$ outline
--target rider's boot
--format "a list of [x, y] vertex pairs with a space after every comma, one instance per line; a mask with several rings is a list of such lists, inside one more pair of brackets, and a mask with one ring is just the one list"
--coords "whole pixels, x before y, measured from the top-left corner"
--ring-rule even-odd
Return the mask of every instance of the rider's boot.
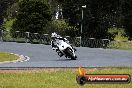
[[76, 50], [78, 49], [74, 48], [73, 47], [74, 51], [78, 51]]

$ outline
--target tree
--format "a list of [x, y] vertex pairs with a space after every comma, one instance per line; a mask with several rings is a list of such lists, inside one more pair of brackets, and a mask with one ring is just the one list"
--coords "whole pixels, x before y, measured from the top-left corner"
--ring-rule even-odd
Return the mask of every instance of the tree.
[[[123, 27], [124, 20], [123, 7], [122, 8], [124, 1], [129, 1], [127, 0], [108, 0], [110, 1], [104, 0], [59, 0], [57, 1], [61, 1], [62, 6], [63, 10], [63, 13], [64, 19], [68, 19], [66, 20], [70, 23], [69, 24], [73, 26], [74, 25], [80, 28], [80, 24], [83, 23], [83, 34], [86, 37], [105, 38], [109, 38], [105, 36], [107, 36], [107, 32], [108, 28], [114, 27], [118, 27], [119, 28]], [[81, 17], [81, 15], [82, 5], [87, 5], [86, 9], [84, 9], [84, 19], [82, 22]]]
[[15, 19], [17, 14], [18, 8], [19, 10], [18, 3], [19, 2], [15, 2], [10, 6], [8, 7], [6, 11], [5, 18], [8, 20]]
[[116, 0], [108, 0], [110, 1], [102, 0], [94, 0], [90, 1], [86, 1], [87, 8], [86, 9], [86, 13], [85, 11], [86, 16], [84, 22], [84, 33], [85, 33], [84, 35], [89, 37], [102, 38], [109, 38], [105, 36], [107, 36], [107, 31], [109, 27], [117, 26], [115, 27], [117, 27], [119, 23], [118, 21], [119, 13], [120, 15], [119, 10], [119, 2], [118, 0], [114, 1]]
[[0, 0], [0, 26], [1, 26], [4, 20], [4, 18], [7, 8], [14, 3], [15, 0]]
[[73, 26], [73, 25], [78, 26], [80, 22], [81, 18], [80, 19], [81, 15], [81, 5], [82, 1], [81, 0], [77, 1], [79, 0], [63, 0], [62, 4], [61, 2], [62, 6], [64, 19], [66, 19], [69, 23], [69, 24]]
[[130, 0], [125, 0], [123, 7], [123, 13], [125, 17], [124, 18], [124, 26], [128, 35], [129, 35], [131, 39], [132, 37], [132, 1]]
[[26, 32], [37, 33], [35, 32], [40, 33], [44, 33], [46, 32], [45, 27], [51, 19], [51, 12], [49, 4], [44, 0], [43, 1], [41, 0], [42, 1], [38, 0], [23, 0], [19, 2], [19, 9], [17, 14], [18, 14], [16, 18], [16, 21], [14, 22], [12, 32], [19, 31]]

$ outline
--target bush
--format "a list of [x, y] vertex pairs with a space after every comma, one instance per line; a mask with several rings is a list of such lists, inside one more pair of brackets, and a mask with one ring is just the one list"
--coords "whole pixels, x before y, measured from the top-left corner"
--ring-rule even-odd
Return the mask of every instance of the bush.
[[108, 46], [108, 48], [121, 49], [132, 49], [132, 42], [129, 42], [128, 40], [128, 36], [126, 34], [125, 29], [121, 28], [120, 28], [112, 27], [114, 28], [110, 28], [109, 27], [108, 32], [109, 33], [111, 37], [111, 41], [112, 39], [113, 41], [112, 40]]
[[110, 28], [109, 27], [108, 32], [110, 35], [110, 39], [116, 41], [128, 41], [128, 38], [125, 32], [125, 29], [121, 28], [112, 27], [114, 28]]
[[125, 42], [117, 41], [111, 41], [109, 45], [108, 44], [108, 48], [119, 49], [123, 49], [132, 50], [132, 41]]
[[10, 31], [12, 28], [13, 22], [16, 20], [14, 19], [9, 19], [11, 20], [7, 20], [3, 23], [3, 27], [8, 31]]
[[55, 20], [57, 19], [53, 20], [52, 20], [49, 25], [48, 25], [45, 27], [50, 35], [52, 32], [56, 32], [61, 35], [64, 36], [68, 36], [73, 37], [77, 36], [76, 33], [78, 30], [77, 28], [73, 26], [69, 26], [69, 24], [63, 19]]

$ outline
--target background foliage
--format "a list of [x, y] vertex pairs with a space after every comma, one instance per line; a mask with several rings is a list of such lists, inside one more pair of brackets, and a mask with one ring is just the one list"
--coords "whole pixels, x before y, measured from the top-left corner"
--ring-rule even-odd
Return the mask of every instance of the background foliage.
[[[104, 38], [114, 39], [112, 38], [113, 36], [117, 38], [117, 36], [115, 36], [109, 33], [109, 29], [117, 30], [119, 34], [120, 33], [121, 33], [123, 28], [123, 32], [124, 30], [126, 40], [131, 40], [132, 36], [132, 32], [131, 28], [132, 22], [132, 1], [130, 0], [108, 0], [110, 1], [104, 0], [1, 0], [0, 3], [0, 25], [4, 27], [6, 29], [12, 29], [12, 33], [13, 32], [18, 30], [26, 32], [24, 31], [43, 33], [50, 33], [55, 31], [61, 34], [62, 35], [67, 35], [75, 37], [76, 36], [80, 36], [80, 25], [82, 22], [83, 26], [83, 37], [87, 37], [88, 38], [93, 37], [97, 39]], [[62, 10], [63, 16], [63, 18], [57, 20], [55, 17], [57, 11], [58, 5], [59, 5]], [[83, 5], [87, 5], [87, 8], [83, 9], [84, 13], [84, 20], [81, 19], [82, 4]], [[9, 26], [5, 24], [11, 23], [10, 26]]]
[[13, 25], [13, 32], [15, 29], [15, 31], [19, 30], [20, 31], [26, 32], [37, 33], [35, 32], [40, 33], [45, 31], [45, 28], [44, 28], [48, 22], [49, 21], [51, 20], [51, 13], [50, 8], [46, 2], [37, 1], [31, 0], [27, 1], [29, 0], [24, 0], [20, 2], [19, 3], [19, 9], [17, 14], [19, 15], [16, 16], [16, 20]]

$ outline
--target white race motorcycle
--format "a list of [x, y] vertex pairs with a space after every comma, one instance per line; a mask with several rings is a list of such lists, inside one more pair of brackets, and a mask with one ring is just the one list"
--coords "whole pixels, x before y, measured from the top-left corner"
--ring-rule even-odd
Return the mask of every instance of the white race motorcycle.
[[64, 54], [66, 58], [69, 57], [67, 58], [71, 58], [71, 60], [76, 60], [77, 57], [75, 53], [76, 50], [69, 44], [68, 43], [63, 41], [64, 40], [56, 40], [56, 44], [60, 52]]

